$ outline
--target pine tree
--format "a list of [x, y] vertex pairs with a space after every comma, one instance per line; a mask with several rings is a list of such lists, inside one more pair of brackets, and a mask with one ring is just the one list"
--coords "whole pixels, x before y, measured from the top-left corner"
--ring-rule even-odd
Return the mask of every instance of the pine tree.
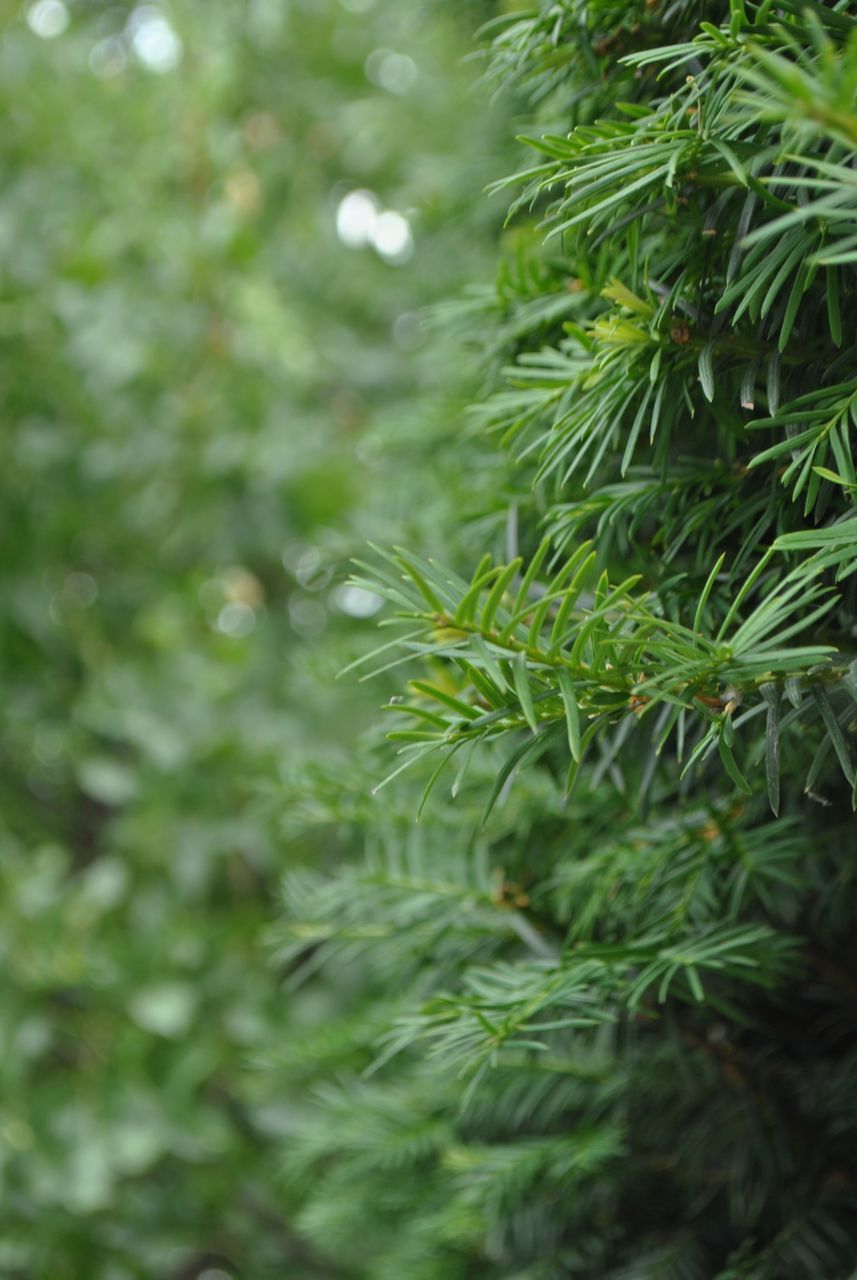
[[525, 1280], [816, 1280], [857, 1275], [857, 972], [853, 959], [857, 694], [855, 639], [857, 348], [849, 319], [857, 299], [857, 33], [848, 5], [788, 0], [546, 0], [488, 27], [486, 80], [529, 110], [527, 167], [497, 186], [514, 194], [496, 289], [471, 291], [441, 319], [468, 324], [493, 372], [465, 430], [449, 431], [438, 457], [444, 475], [483, 466], [497, 482], [446, 530], [412, 549], [375, 553], [356, 581], [388, 598], [391, 638], [362, 664], [392, 687], [393, 748], [370, 744], [347, 778], [320, 770], [312, 782], [312, 822], [335, 832], [351, 863], [289, 877], [279, 958], [324, 993], [330, 1017], [281, 1064], [285, 1080], [320, 1079], [314, 1103], [303, 1107], [286, 1155], [294, 1181], [307, 1188], [299, 1226], [349, 1277]]

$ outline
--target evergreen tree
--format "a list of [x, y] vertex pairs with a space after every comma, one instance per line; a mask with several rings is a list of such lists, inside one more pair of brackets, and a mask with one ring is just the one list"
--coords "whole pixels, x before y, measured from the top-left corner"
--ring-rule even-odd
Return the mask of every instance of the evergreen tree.
[[515, 192], [497, 288], [472, 290], [440, 319], [469, 328], [493, 373], [468, 422], [436, 429], [440, 473], [473, 483], [473, 500], [408, 550], [376, 553], [356, 581], [389, 600], [391, 638], [361, 665], [389, 684], [393, 749], [371, 741], [347, 775], [318, 767], [295, 825], [323, 831], [352, 861], [289, 876], [279, 954], [297, 983], [310, 979], [330, 1016], [280, 1060], [284, 1088], [318, 1079], [315, 1102], [301, 1106], [285, 1156], [305, 1199], [297, 1226], [348, 1276], [377, 1279], [845, 1280], [857, 1265], [857, 970], [853, 961], [857, 691], [855, 592], [857, 348], [851, 318], [857, 295], [857, 31], [848, 5], [788, 0], [545, 0], [489, 26], [486, 80], [529, 104], [529, 165], [498, 188]]

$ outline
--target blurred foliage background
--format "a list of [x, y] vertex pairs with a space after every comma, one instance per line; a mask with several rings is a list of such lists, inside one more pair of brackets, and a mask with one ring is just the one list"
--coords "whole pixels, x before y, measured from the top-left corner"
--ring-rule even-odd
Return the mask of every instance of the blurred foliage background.
[[[4, 970], [0, 1107], [0, 1272], [7, 1277], [103, 1280], [333, 1275], [289, 1228], [294, 1183], [283, 1178], [283, 1153], [299, 1102], [267, 1064], [293, 1049], [348, 992], [286, 994], [264, 938], [280, 873], [296, 860], [331, 857], [324, 832], [290, 840], [288, 806], [304, 806], [307, 762], [334, 778], [380, 696], [353, 682], [331, 688], [338, 669], [370, 639], [377, 599], [343, 583], [346, 561], [365, 541], [419, 526], [438, 547], [447, 502], [482, 514], [500, 500], [496, 476], [441, 472], [439, 442], [461, 429], [457, 398], [473, 377], [454, 331], [428, 341], [419, 312], [489, 273], [502, 206], [481, 199], [509, 132], [499, 110], [472, 109], [473, 68], [462, 62], [484, 8], [374, 0], [176, 0], [172, 5], [40, 0], [0, 8], [0, 94], [4, 116], [0, 202], [0, 398], [7, 443], [1, 481], [3, 674], [0, 951]], [[436, 469], [418, 495], [400, 477]]]

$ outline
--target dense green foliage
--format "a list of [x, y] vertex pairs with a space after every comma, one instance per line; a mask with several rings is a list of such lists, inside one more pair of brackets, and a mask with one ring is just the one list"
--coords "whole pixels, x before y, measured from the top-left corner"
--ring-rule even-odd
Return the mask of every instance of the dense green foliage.
[[[294, 1194], [282, 1179], [282, 1148], [295, 1102], [260, 1062], [328, 1012], [318, 994], [285, 997], [262, 932], [275, 916], [278, 877], [295, 852], [280, 833], [278, 784], [310, 753], [344, 753], [377, 697], [333, 679], [371, 623], [339, 588], [361, 523], [401, 525], [404, 496], [388, 482], [393, 450], [421, 449], [421, 402], [438, 378], [413, 314], [480, 267], [484, 225], [502, 215], [483, 206], [480, 189], [497, 170], [495, 117], [462, 110], [473, 74], [461, 66], [464, 36], [438, 11], [427, 26], [418, 6], [196, 2], [143, 6], [35, 3], [5, 14], [1, 40], [4, 184], [0, 198], [0, 344], [2, 348], [3, 698], [0, 844], [3, 1082], [0, 1100], [0, 1274], [30, 1280], [170, 1280], [212, 1271], [250, 1278], [331, 1275], [288, 1223]], [[386, 207], [409, 213], [416, 248], [411, 261], [387, 262], [370, 247], [353, 250], [336, 239], [337, 202], [351, 187], [371, 188]]]
[[478, 492], [401, 551], [375, 553], [356, 580], [388, 597], [390, 638], [357, 668], [389, 683], [392, 748], [369, 743], [346, 772], [318, 767], [294, 829], [323, 832], [349, 862], [289, 874], [278, 958], [293, 965], [294, 987], [343, 993], [347, 1011], [279, 1059], [283, 1090], [314, 1079], [318, 1101], [305, 1107], [284, 1156], [303, 1201], [296, 1228], [348, 1276], [382, 1279], [846, 1280], [857, 1260], [855, 873], [857, 670], [854, 659], [857, 352], [852, 318], [857, 297], [857, 30], [848, 5], [785, 0], [545, 0], [488, 27], [486, 81], [529, 102], [527, 168], [498, 186], [515, 200], [496, 291], [472, 290], [441, 319], [469, 330], [493, 372], [469, 419], [439, 452], [442, 478], [402, 476], [415, 498], [438, 505], [455, 465]]
[[[793, 0], [561, 0], [464, 7], [469, 29], [485, 18], [476, 94], [449, 7], [362, 0], [132, 6], [35, 0], [2, 29], [5, 184], [0, 202], [2, 405], [10, 446], [3, 483], [4, 671], [0, 942], [4, 963], [0, 1271], [21, 1280], [223, 1280], [223, 1276], [378, 1280], [845, 1280], [857, 1273], [855, 921], [857, 348], [850, 318], [857, 298], [857, 36], [849, 5]], [[337, 208], [354, 187], [409, 216], [417, 251], [375, 252], [336, 240]], [[505, 113], [517, 112], [526, 141], [522, 173], [507, 174]], [[443, 298], [427, 343], [414, 313]], [[371, 615], [379, 595], [389, 602], [379, 641]], [[346, 557], [362, 560], [352, 587], [341, 586]], [[480, 378], [469, 413], [458, 397]]]

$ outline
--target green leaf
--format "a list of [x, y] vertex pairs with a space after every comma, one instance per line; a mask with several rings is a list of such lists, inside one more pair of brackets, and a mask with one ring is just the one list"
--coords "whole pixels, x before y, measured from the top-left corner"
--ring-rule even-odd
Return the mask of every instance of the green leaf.
[[407, 576], [412, 580], [427, 603], [437, 612], [444, 612], [444, 605], [435, 590], [409, 557], [397, 555], [395, 559]]
[[766, 738], [766, 778], [770, 805], [775, 816], [779, 816], [780, 802], [780, 731], [779, 692], [776, 685], [771, 682], [766, 682], [759, 687], [767, 707]]
[[491, 567], [491, 556], [486, 553], [475, 572], [470, 586], [462, 597], [454, 615], [454, 621], [458, 624], [471, 621], [474, 615], [479, 596], [491, 579], [501, 572], [502, 566]]
[[512, 662], [515, 689], [524, 715], [534, 734], [538, 734], [539, 724], [535, 711], [530, 685], [526, 660], [526, 655], [522, 652], [518, 652]]
[[549, 643], [551, 650], [556, 650], [561, 644], [565, 636], [565, 631], [570, 614], [576, 604], [585, 581], [597, 559], [597, 553], [593, 551], [582, 559], [571, 581], [566, 590], [552, 628]]
[[812, 468], [814, 473], [820, 477], [843, 487], [849, 487], [850, 482], [844, 477], [826, 467], [817, 465]]
[[840, 726], [826, 689], [821, 684], [814, 684], [812, 688], [812, 693], [817, 705], [835, 753], [847, 781], [853, 786], [855, 781], [855, 772], [849, 748]]
[[472, 720], [478, 718], [480, 714], [480, 710], [457, 698], [438, 686], [427, 681], [417, 680], [411, 682], [411, 688], [429, 698], [441, 703], [466, 720]]
[[782, 353], [789, 341], [802, 297], [806, 290], [809, 277], [809, 269], [805, 263], [800, 268], [792, 286], [783, 321], [778, 342], [778, 350]]
[[484, 827], [503, 790], [516, 770], [539, 759], [555, 740], [555, 731], [548, 729], [534, 737], [530, 737], [512, 751], [507, 758], [496, 776], [482, 815], [481, 823]]
[[453, 757], [458, 749], [464, 745], [464, 739], [452, 746], [433, 771], [423, 791], [416, 813], [416, 822], [420, 821], [427, 802], [438, 779]]
[[821, 547], [841, 543], [852, 545], [857, 541], [857, 516], [819, 529], [809, 529], [779, 536], [774, 543], [774, 550], [792, 550]]
[[699, 375], [703, 393], [709, 402], [713, 401], [715, 393], [715, 383], [713, 363], [714, 342], [709, 342], [700, 353], [698, 363]]
[[701, 629], [705, 608], [716, 580], [722, 569], [726, 553], [723, 552], [713, 567], [706, 581], [697, 604], [692, 626], [694, 632], [699, 633]]
[[[731, 744], [727, 741], [725, 733], [721, 730], [718, 740], [718, 747], [721, 759], [728, 774], [739, 790], [746, 795], [752, 795], [752, 788], [740, 770], [734, 757]], [[727, 716], [725, 721], [731, 723]]]
[[826, 279], [826, 290], [829, 328], [832, 340], [837, 347], [842, 347], [842, 327], [840, 303], [839, 272], [837, 266], [827, 266], [825, 271]]
[[534, 583], [550, 547], [550, 538], [545, 538], [540, 544], [529, 564], [522, 578], [512, 609], [513, 615], [518, 613], [528, 602], [530, 588]]
[[579, 762], [581, 757], [581, 744], [580, 715], [573, 682], [571, 675], [564, 666], [557, 669], [557, 676], [564, 708], [569, 748], [572, 757], [575, 762]]
[[497, 611], [504, 595], [520, 569], [523, 562], [521, 557], [517, 557], [502, 570], [490, 591], [479, 619], [479, 624], [483, 632], [490, 632], [492, 628]]

